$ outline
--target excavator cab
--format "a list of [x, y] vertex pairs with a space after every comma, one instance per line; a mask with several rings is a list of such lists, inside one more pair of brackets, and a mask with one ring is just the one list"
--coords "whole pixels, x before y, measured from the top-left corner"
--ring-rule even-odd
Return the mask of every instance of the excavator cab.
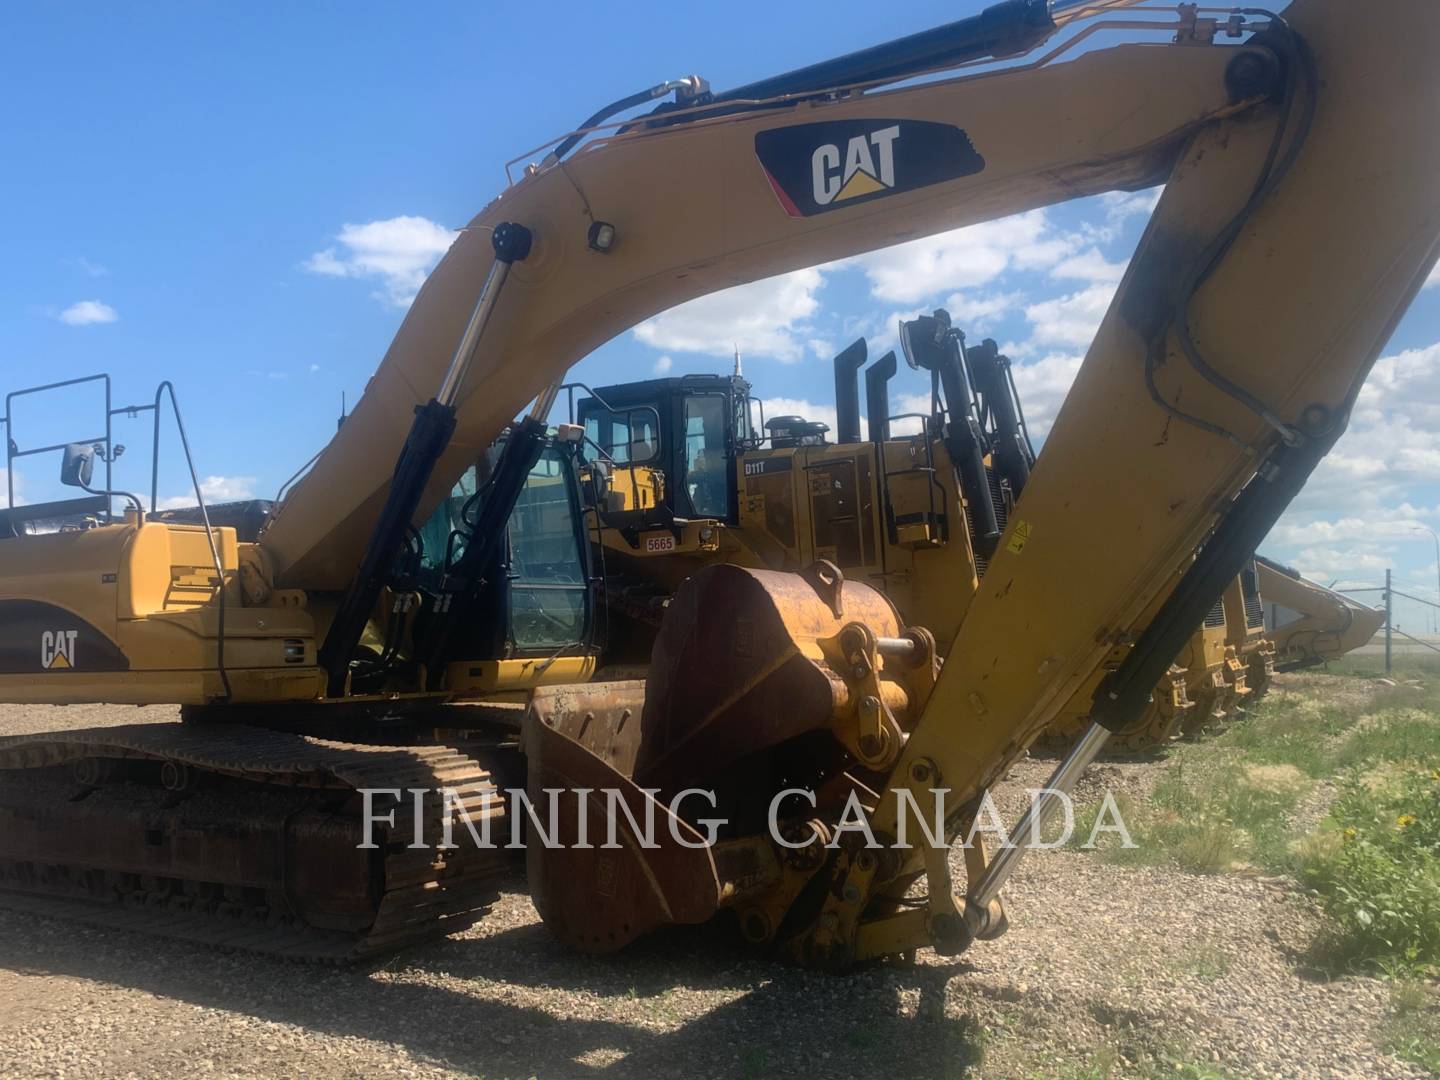
[[[497, 690], [535, 684], [535, 661], [549, 661], [544, 669], [570, 681], [587, 676], [594, 668], [595, 598], [577, 455], [571, 445], [551, 440], [528, 473], [509, 517], [503, 542], [496, 545], [481, 570], [482, 585], [448, 640], [446, 686], [451, 691]], [[439, 594], [443, 580], [461, 561], [477, 514], [490, 491], [489, 481], [505, 447], [503, 437], [463, 474], [447, 497], [419, 530], [420, 550], [417, 584], [424, 593]]]

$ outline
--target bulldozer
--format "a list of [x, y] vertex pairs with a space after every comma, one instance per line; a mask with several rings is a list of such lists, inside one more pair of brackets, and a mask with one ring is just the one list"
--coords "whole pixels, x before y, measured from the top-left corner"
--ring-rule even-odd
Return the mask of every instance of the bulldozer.
[[[794, 571], [821, 558], [888, 595], [905, 619], [930, 629], [942, 651], [949, 646], [986, 571], [987, 560], [1037, 460], [1008, 358], [991, 337], [972, 345], [944, 309], [900, 324], [900, 344], [910, 369], [927, 372], [932, 385], [928, 412], [892, 415], [888, 388], [899, 367], [891, 351], [863, 370], [868, 438], [862, 438], [860, 376], [870, 351], [860, 338], [833, 358], [837, 429], [796, 415], [765, 419], [763, 402], [738, 370], [730, 376], [695, 374], [605, 386], [571, 385], [570, 422], [585, 427], [589, 507], [614, 635], [606, 645], [613, 662], [644, 662], [673, 591], [695, 570], [718, 563]], [[1209, 613], [1156, 687], [1151, 706], [1134, 729], [1112, 735], [1107, 752], [1149, 753], [1181, 735], [1219, 723], [1267, 684], [1272, 668], [1255, 568], [1248, 565]], [[1104, 668], [1060, 713], [1042, 739], [1049, 746], [1066, 746], [1087, 729], [1092, 697]], [[981, 531], [951, 536], [958, 511]], [[902, 423], [919, 429], [911, 436], [891, 435]]]
[[[1089, 726], [1011, 836], [1030, 836], [1114, 732], [1134, 727], [1175, 658], [1336, 439], [1386, 338], [1440, 256], [1440, 142], [1430, 101], [1440, 92], [1440, 11], [1429, 1], [1294, 0], [1283, 12], [1137, 9], [1082, 0], [1005, 0], [970, 18], [723, 92], [694, 75], [659, 83], [604, 107], [554, 142], [468, 224], [422, 288], [355, 411], [252, 536], [210, 519], [197, 482], [197, 523], [152, 518], [156, 503], [111, 487], [112, 443], [89, 438], [50, 449], [81, 496], [44, 511], [12, 507], [0, 545], [0, 701], [181, 704], [186, 721], [10, 736], [0, 741], [0, 891], [18, 905], [246, 948], [339, 959], [368, 955], [483, 918], [508, 847], [524, 848], [529, 893], [548, 928], [579, 950], [611, 952], [656, 929], [733, 915], [743, 938], [792, 961], [832, 971], [929, 947], [951, 955], [1006, 929], [1002, 892], [1026, 846], [970, 842], [985, 793], [1099, 671]], [[1072, 198], [1164, 184], [1165, 190], [1069, 395], [1002, 526], [981, 501], [943, 505], [923, 454], [892, 469], [915, 491], [895, 529], [916, 560], [935, 556], [934, 537], [978, 537], [986, 574], [950, 594], [915, 595], [905, 620], [890, 597], [821, 556], [792, 570], [706, 565], [679, 582], [661, 617], [642, 677], [601, 678], [574, 605], [597, 614], [580, 541], [527, 546], [525, 531], [572, 513], [581, 425], [547, 425], [569, 367], [600, 344], [662, 310], [711, 291]], [[946, 434], [962, 476], [978, 460], [956, 409]], [[864, 536], [837, 495], [827, 508], [834, 538]], [[966, 609], [943, 653], [923, 619], [944, 623], [954, 604]], [[918, 363], [947, 347], [938, 323], [912, 341]], [[423, 529], [446, 500], [455, 513], [442, 543]], [[42, 452], [8, 422], [11, 450]], [[963, 844], [963, 883], [948, 856]]]

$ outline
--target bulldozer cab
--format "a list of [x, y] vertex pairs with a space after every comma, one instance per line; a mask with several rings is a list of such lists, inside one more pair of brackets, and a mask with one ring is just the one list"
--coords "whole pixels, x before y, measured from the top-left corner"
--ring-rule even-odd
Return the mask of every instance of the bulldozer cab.
[[585, 427], [586, 441], [607, 481], [609, 499], [596, 500], [604, 523], [622, 528], [667, 526], [679, 521], [706, 519], [735, 524], [737, 517], [736, 455], [759, 444], [751, 417], [750, 384], [741, 377], [701, 374], [601, 387], [579, 401], [575, 421]]

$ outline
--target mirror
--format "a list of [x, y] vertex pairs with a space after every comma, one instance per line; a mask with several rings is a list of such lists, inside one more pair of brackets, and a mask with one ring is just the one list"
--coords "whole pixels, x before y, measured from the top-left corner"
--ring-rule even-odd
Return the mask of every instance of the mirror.
[[93, 475], [96, 447], [92, 444], [66, 444], [61, 472], [61, 481], [63, 485], [88, 489]]

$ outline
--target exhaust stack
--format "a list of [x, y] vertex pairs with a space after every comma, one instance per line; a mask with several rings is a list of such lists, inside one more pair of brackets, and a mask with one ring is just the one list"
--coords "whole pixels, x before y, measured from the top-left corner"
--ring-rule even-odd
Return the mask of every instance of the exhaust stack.
[[876, 444], [889, 440], [889, 409], [888, 382], [897, 373], [897, 358], [893, 349], [869, 367], [865, 374], [868, 425], [870, 440]]
[[861, 442], [858, 373], [867, 360], [867, 346], [864, 338], [859, 338], [834, 358], [835, 399], [837, 418], [836, 442], [840, 444]]

